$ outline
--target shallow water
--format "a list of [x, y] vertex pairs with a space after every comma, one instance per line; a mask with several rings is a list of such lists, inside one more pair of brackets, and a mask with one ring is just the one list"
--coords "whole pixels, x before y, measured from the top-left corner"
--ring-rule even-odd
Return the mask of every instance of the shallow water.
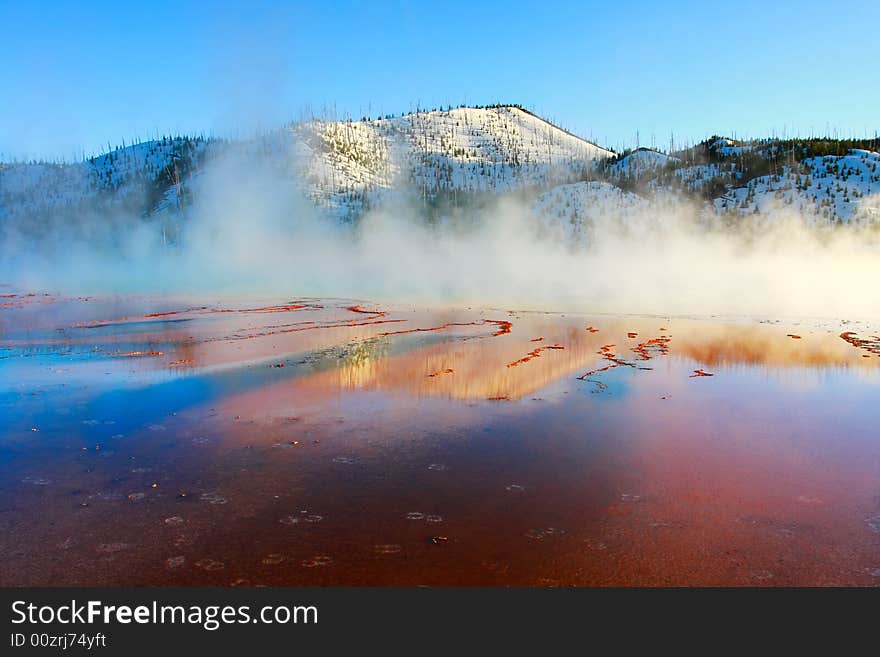
[[0, 585], [130, 584], [195, 585], [403, 584], [408, 585], [878, 585], [880, 577], [880, 326], [852, 321], [594, 316], [485, 309], [444, 310], [377, 306], [367, 301], [306, 299], [232, 299], [66, 298], [7, 294], [0, 301]]

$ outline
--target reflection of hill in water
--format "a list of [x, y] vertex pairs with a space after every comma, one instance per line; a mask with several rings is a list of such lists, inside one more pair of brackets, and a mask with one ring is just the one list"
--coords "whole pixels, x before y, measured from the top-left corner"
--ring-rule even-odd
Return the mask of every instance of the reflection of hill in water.
[[[441, 343], [386, 359], [366, 358], [346, 362], [330, 374], [341, 387], [373, 389], [406, 389], [420, 396], [440, 396], [458, 399], [517, 398], [530, 394], [555, 380], [578, 372], [598, 359], [597, 350], [601, 344], [597, 337], [571, 326], [555, 341], [546, 339], [533, 344], [529, 339], [480, 338]], [[566, 348], [541, 351], [540, 355], [516, 367], [507, 367], [541, 345], [552, 345], [558, 343]]]
[[[322, 385], [378, 390], [407, 390], [419, 396], [438, 396], [456, 399], [520, 398], [529, 395], [560, 378], [577, 375], [609, 363], [599, 352], [603, 345], [614, 344], [609, 352], [637, 367], [654, 368], [663, 356], [651, 351], [651, 361], [644, 361], [634, 349], [649, 339], [665, 335], [673, 336], [668, 344], [670, 356], [690, 359], [705, 366], [761, 365], [778, 368], [798, 367], [817, 368], [857, 367], [874, 369], [878, 364], [876, 355], [853, 347], [832, 331], [803, 331], [803, 335], [787, 333], [781, 328], [691, 320], [670, 322], [675, 327], [667, 332], [658, 332], [658, 320], [609, 318], [603, 321], [606, 328], [594, 335], [558, 317], [536, 323], [531, 319], [514, 321], [514, 335], [505, 340], [489, 338], [454, 340], [387, 357], [366, 348], [331, 371], [320, 375]], [[560, 344], [565, 349], [546, 349], [516, 366], [507, 366], [526, 357], [537, 347]], [[545, 340], [535, 342], [523, 335], [524, 329]], [[635, 327], [637, 336], [631, 338], [627, 335]]]

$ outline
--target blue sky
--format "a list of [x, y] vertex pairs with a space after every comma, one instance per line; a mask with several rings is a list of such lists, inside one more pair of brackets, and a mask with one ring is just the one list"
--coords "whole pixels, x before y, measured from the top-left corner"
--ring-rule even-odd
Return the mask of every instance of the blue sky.
[[717, 133], [757, 136], [802, 133], [873, 134], [880, 126], [880, 71], [876, 42], [880, 5], [876, 0], [848, 2], [699, 2], [551, 2], [478, 1], [364, 2], [184, 2], [42, 2], [0, 1], [0, 157], [76, 158], [121, 142], [175, 131], [233, 135], [276, 125], [312, 112], [351, 115], [396, 113], [443, 104], [517, 102], [583, 136], [617, 148], [636, 144], [668, 147], [671, 133], [678, 143]]

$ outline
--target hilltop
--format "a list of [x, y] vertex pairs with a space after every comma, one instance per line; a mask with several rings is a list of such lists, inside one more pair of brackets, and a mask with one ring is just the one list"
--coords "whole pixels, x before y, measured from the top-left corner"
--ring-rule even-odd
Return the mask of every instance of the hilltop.
[[0, 218], [28, 218], [42, 220], [84, 212], [135, 211], [143, 217], [177, 209], [185, 205], [199, 175], [211, 160], [233, 150], [244, 162], [259, 160], [260, 165], [288, 177], [314, 202], [349, 220], [393, 190], [403, 190], [420, 197], [426, 205], [447, 202], [453, 205], [472, 195], [501, 193], [527, 187], [542, 187], [580, 179], [596, 160], [613, 156], [612, 152], [580, 138], [514, 105], [416, 112], [398, 117], [340, 121], [312, 120], [296, 123], [254, 139], [239, 142], [191, 137], [170, 137], [118, 148], [80, 163], [13, 163], [0, 165]]
[[317, 201], [356, 210], [377, 191], [403, 187], [420, 196], [425, 203], [457, 206], [461, 200], [482, 193], [502, 193], [529, 187], [546, 187], [583, 178], [597, 161], [614, 156], [613, 152], [576, 136], [517, 106], [495, 106], [483, 108], [464, 107], [408, 114], [397, 118], [337, 122], [311, 121], [292, 126], [292, 133], [303, 147], [298, 172], [307, 181], [309, 194]]

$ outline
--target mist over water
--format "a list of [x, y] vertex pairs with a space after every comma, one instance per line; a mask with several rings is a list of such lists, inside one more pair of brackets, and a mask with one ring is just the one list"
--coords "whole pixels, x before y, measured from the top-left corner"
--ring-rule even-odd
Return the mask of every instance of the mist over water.
[[783, 209], [731, 227], [685, 201], [654, 203], [621, 221], [598, 218], [591, 224], [588, 241], [572, 239], [571, 229], [549, 224], [535, 215], [529, 199], [501, 195], [491, 206], [461, 212], [455, 218], [434, 223], [425, 221], [421, 205], [398, 193], [354, 224], [337, 223], [305, 197], [295, 179], [265, 162], [232, 152], [216, 159], [192, 182], [193, 198], [176, 242], [164, 241], [159, 223], [135, 217], [91, 217], [80, 224], [52, 228], [36, 239], [6, 228], [0, 244], [0, 281], [19, 291], [76, 293], [247, 294], [344, 297], [433, 306], [481, 306], [574, 312], [880, 318], [880, 243], [877, 232], [855, 227], [811, 228], [800, 217]]

